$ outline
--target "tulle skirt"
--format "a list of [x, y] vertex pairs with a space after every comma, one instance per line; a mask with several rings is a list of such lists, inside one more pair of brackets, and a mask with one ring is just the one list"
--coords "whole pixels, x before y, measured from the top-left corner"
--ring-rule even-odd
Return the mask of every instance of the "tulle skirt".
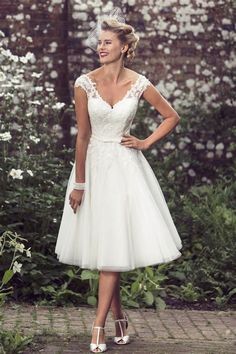
[[112, 271], [127, 271], [146, 266], [169, 262], [181, 256], [179, 251], [182, 247], [182, 243], [171, 216], [163, 194], [154, 172], [143, 154], [140, 150], [128, 148], [114, 141], [101, 141], [91, 137], [88, 147], [85, 164], [86, 189], [83, 195], [81, 204], [75, 214], [69, 203], [69, 195], [72, 190], [75, 179], [75, 161], [72, 168], [67, 186], [62, 216], [55, 249], [59, 261], [71, 265], [77, 265], [82, 268]]

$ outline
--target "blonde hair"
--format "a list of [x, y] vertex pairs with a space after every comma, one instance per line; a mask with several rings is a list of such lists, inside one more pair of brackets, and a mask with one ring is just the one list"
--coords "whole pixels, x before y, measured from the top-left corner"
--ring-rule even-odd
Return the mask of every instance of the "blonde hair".
[[124, 58], [129, 60], [130, 61], [134, 60], [135, 54], [135, 50], [137, 46], [139, 39], [139, 37], [135, 32], [134, 28], [130, 25], [117, 21], [119, 20], [113, 19], [107, 19], [102, 21], [101, 28], [103, 30], [107, 30], [117, 34], [118, 39], [124, 44], [128, 44], [128, 49], [125, 53]]

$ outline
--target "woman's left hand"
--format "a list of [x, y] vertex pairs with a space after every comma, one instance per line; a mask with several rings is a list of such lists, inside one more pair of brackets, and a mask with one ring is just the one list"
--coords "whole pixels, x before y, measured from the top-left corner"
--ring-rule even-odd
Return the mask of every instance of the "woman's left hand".
[[125, 136], [124, 134], [121, 140], [121, 144], [124, 146], [137, 149], [138, 150], [146, 150], [148, 149], [147, 142], [146, 144], [145, 140], [142, 140], [130, 135], [126, 134]]

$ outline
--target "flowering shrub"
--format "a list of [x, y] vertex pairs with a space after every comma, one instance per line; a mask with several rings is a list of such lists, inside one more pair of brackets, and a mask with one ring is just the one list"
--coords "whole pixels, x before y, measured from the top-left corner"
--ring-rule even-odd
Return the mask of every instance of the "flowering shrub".
[[[181, 118], [180, 123], [171, 134], [155, 144], [148, 150], [145, 153], [167, 193], [173, 187], [182, 194], [186, 192], [192, 185], [211, 185], [217, 180], [222, 180], [229, 184], [234, 180], [235, 170], [233, 162], [233, 158], [235, 153], [236, 130], [233, 128], [234, 124], [234, 107], [222, 102], [220, 108], [212, 108], [211, 112], [207, 112], [199, 105], [195, 104], [188, 110], [177, 110]], [[133, 135], [144, 138], [152, 133], [161, 119], [148, 104], [144, 103], [133, 126]], [[235, 98], [235, 92], [232, 91], [230, 99], [232, 103]], [[196, 92], [196, 102], [200, 101]]]
[[[1, 308], [3, 307], [6, 297], [12, 293], [12, 286], [9, 287], [8, 285], [15, 273], [21, 273], [22, 266], [25, 259], [24, 255], [29, 258], [31, 257], [30, 247], [26, 249], [25, 244], [21, 241], [28, 241], [21, 237], [16, 233], [9, 231], [5, 231], [0, 237], [0, 279], [0, 325], [2, 320], [3, 316], [1, 312]], [[25, 336], [20, 334], [18, 330], [11, 331], [9, 330], [1, 330], [0, 335], [0, 353], [21, 353], [24, 348], [32, 341], [32, 336]], [[10, 258], [8, 263], [4, 258], [5, 254], [10, 254]], [[8, 264], [7, 269], [3, 268]], [[1, 279], [1, 276], [2, 271], [3, 269], [3, 275]]]
[[5, 287], [11, 280], [15, 273], [21, 273], [22, 263], [18, 262], [17, 259], [20, 260], [22, 259], [24, 254], [28, 257], [31, 257], [31, 250], [30, 252], [31, 247], [26, 249], [24, 243], [21, 241], [28, 241], [21, 237], [16, 233], [9, 231], [5, 231], [0, 237], [0, 254], [1, 264], [6, 265], [6, 262], [3, 262], [4, 253], [10, 252], [12, 258], [9, 265], [8, 264], [8, 269], [4, 270], [3, 276], [0, 282], [0, 306], [3, 304], [6, 296], [11, 293], [12, 286], [7, 288]]
[[[0, 235], [8, 230], [24, 235], [25, 239], [29, 242], [34, 260], [21, 270], [21, 280], [13, 279], [14, 285], [13, 294], [17, 299], [20, 288], [24, 282], [23, 292], [31, 294], [30, 283], [33, 287], [33, 291], [38, 292], [33, 286], [38, 283], [37, 288], [45, 284], [45, 275], [43, 270], [47, 259], [48, 263], [48, 270], [54, 269], [57, 262], [55, 257], [47, 258], [47, 254], [51, 253], [55, 244], [55, 237], [58, 227], [58, 221], [61, 214], [61, 210], [68, 171], [70, 167], [71, 151], [59, 145], [62, 132], [59, 124], [63, 115], [64, 103], [58, 101], [54, 93], [54, 89], [43, 82], [43, 74], [35, 71], [34, 63], [36, 59], [32, 53], [28, 53], [24, 56], [15, 56], [10, 50], [5, 48], [4, 36], [0, 42], [0, 113], [0, 186], [1, 190], [0, 199]], [[14, 269], [19, 269], [20, 265], [16, 263]], [[50, 275], [47, 280], [50, 284]], [[41, 284], [39, 278], [43, 279]], [[0, 36], [4, 35], [0, 31]]]

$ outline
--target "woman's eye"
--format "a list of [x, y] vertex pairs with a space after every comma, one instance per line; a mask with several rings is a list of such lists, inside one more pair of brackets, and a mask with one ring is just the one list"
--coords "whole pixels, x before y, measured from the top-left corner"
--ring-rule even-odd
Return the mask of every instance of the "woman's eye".
[[[104, 44], [111, 44], [111, 42], [106, 42], [105, 40]], [[99, 42], [98, 41], [98, 45], [101, 45], [103, 43]]]

